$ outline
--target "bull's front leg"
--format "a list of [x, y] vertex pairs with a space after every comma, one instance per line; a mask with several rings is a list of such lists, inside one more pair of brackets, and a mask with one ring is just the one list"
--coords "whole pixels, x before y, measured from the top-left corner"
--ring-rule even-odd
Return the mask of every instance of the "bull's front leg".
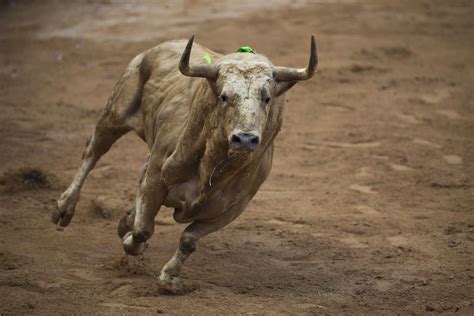
[[234, 220], [241, 212], [241, 210], [234, 212], [230, 212], [224, 216], [218, 218], [211, 222], [203, 222], [195, 221], [185, 229], [181, 236], [178, 248], [172, 258], [165, 265], [162, 269], [159, 278], [161, 287], [165, 290], [172, 292], [179, 292], [182, 288], [182, 284], [180, 278], [179, 278], [183, 264], [190, 254], [194, 252], [196, 248], [196, 244], [199, 239], [222, 228]]
[[161, 180], [161, 171], [157, 163], [154, 161], [152, 156], [149, 161], [147, 168], [140, 182], [139, 189], [136, 200], [135, 211], [127, 215], [121, 222], [119, 228], [119, 235], [122, 237], [124, 250], [131, 255], [141, 255], [146, 248], [146, 242], [152, 235], [154, 231], [154, 219], [158, 212], [160, 207], [168, 194], [166, 187]]
[[194, 222], [185, 229], [181, 236], [178, 248], [173, 256], [165, 265], [162, 269], [159, 279], [160, 280], [160, 284], [166, 291], [175, 292], [180, 291], [182, 287], [181, 281], [179, 277], [184, 261], [188, 258], [190, 254], [194, 252], [196, 248], [196, 244], [199, 239], [208, 234], [219, 229], [220, 228], [210, 223]]

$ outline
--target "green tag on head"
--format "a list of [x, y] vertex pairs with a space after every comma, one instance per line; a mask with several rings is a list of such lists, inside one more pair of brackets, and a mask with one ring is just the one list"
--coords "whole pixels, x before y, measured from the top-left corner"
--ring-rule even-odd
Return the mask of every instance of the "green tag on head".
[[243, 47], [239, 47], [236, 51], [237, 52], [247, 53], [251, 53], [255, 54], [255, 52], [251, 47], [247, 46], [241, 46]]
[[203, 57], [209, 65], [210, 64], [211, 64], [212, 61], [210, 56], [206, 51]]

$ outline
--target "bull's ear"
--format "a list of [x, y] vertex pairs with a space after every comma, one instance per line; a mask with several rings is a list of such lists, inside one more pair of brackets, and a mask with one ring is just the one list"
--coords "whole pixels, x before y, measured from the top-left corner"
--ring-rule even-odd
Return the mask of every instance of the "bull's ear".
[[281, 82], [277, 82], [277, 88], [276, 95], [277, 97], [284, 93], [292, 87], [298, 82], [296, 81], [283, 81]]

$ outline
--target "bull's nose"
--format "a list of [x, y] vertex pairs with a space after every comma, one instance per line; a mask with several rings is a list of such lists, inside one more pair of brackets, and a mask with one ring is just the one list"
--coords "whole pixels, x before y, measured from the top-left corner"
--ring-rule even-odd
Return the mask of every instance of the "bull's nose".
[[252, 134], [240, 133], [238, 134], [233, 134], [231, 138], [231, 143], [233, 147], [237, 150], [248, 151], [254, 151], [259, 143], [259, 137]]

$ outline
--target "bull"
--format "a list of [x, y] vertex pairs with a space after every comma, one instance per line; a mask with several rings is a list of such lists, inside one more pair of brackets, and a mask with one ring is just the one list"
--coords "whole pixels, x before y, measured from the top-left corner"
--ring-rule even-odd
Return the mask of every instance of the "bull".
[[[198, 44], [193, 45], [194, 35], [188, 41], [180, 40], [165, 42], [136, 56], [129, 64], [113, 90], [92, 135], [88, 140], [82, 159], [82, 163], [71, 184], [60, 197], [52, 215], [52, 221], [61, 227], [67, 226], [73, 217], [83, 183], [102, 155], [108, 151], [114, 142], [129, 131], [133, 131], [148, 145], [149, 155], [141, 175], [134, 209], [126, 214], [119, 222], [118, 233], [126, 253], [134, 256], [142, 254], [154, 230], [154, 219], [162, 205], [174, 209], [173, 219], [179, 223], [190, 223], [182, 233], [177, 251], [161, 270], [159, 280], [162, 285], [172, 290], [180, 289], [181, 284], [179, 276], [184, 262], [195, 249], [199, 239], [226, 226], [241, 214], [270, 173], [274, 149], [274, 141], [281, 128], [283, 111], [286, 101], [285, 92], [299, 81], [311, 78], [317, 69], [317, 57], [315, 37], [311, 37], [310, 59], [307, 68], [275, 67], [265, 56], [251, 52], [221, 55]], [[204, 63], [203, 55], [208, 55], [214, 63]]]

